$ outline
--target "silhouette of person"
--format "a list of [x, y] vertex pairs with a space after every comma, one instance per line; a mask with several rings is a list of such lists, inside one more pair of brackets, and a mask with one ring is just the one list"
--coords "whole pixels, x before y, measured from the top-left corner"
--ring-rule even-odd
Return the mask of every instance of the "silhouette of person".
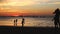
[[23, 17], [22, 20], [22, 26], [23, 28], [25, 21], [24, 23], [25, 19]]
[[15, 25], [15, 19], [14, 21], [14, 27]]
[[16, 18], [16, 23], [15, 23], [17, 27], [17, 22], [18, 20]]
[[60, 27], [59, 19], [59, 15], [60, 11], [58, 7], [55, 11], [55, 12], [52, 13], [55, 14], [54, 17], [54, 22], [55, 28], [58, 28], [58, 25]]
[[14, 22], [14, 26], [17, 26], [17, 21], [19, 20], [15, 19]]

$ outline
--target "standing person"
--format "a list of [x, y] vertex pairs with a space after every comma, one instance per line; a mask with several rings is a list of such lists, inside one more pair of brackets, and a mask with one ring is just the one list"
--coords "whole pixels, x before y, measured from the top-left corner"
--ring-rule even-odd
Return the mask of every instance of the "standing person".
[[60, 28], [59, 17], [59, 11], [60, 11], [58, 7], [55, 11], [55, 12], [52, 13], [55, 14], [54, 17], [54, 22], [55, 28], [58, 28], [58, 24]]
[[22, 26], [23, 28], [24, 24], [25, 19], [23, 17], [22, 19]]
[[14, 22], [14, 26], [17, 26], [17, 21], [19, 20], [15, 19]]
[[17, 24], [18, 20], [16, 18], [16, 23], [15, 23], [17, 27]]
[[15, 19], [14, 21], [14, 27], [15, 25]]

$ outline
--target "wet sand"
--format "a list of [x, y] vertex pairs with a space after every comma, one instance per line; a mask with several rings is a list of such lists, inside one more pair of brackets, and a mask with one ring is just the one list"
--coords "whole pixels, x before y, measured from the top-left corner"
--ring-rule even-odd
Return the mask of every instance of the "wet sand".
[[56, 34], [60, 33], [60, 29], [58, 29], [60, 28], [56, 29], [53, 27], [21, 27], [17, 26], [19, 27], [9, 26], [0, 26], [0, 32], [4, 32], [7, 33], [5, 32], [14, 33], [12, 32], [17, 33], [21, 33], [25, 32], [29, 33], [27, 32], [32, 33], [39, 33], [44, 34], [42, 33], [49, 34]]

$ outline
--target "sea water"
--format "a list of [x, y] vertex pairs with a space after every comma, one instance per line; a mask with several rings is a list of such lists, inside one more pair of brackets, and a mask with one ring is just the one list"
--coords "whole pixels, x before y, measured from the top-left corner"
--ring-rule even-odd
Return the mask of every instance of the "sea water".
[[[50, 17], [49, 18], [47, 17], [24, 17], [25, 21], [23, 22], [25, 22], [24, 26], [33, 27], [54, 27], [54, 21], [51, 20], [54, 18]], [[14, 19], [18, 19], [17, 26], [22, 26], [21, 21], [22, 23], [22, 17], [0, 17], [0, 26], [14, 26]]]

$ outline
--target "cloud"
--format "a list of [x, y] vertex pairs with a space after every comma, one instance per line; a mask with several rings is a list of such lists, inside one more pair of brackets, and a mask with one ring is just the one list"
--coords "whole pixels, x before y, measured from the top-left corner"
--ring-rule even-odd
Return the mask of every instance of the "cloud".
[[48, 2], [50, 0], [5, 0], [5, 2], [0, 4], [1, 7], [1, 5], [10, 6], [28, 6], [37, 4], [45, 2]]
[[40, 4], [60, 4], [60, 0], [0, 0], [0, 2], [3, 2], [1, 3], [0, 4], [0, 6], [28, 6]]
[[19, 0], [6, 0], [5, 2], [1, 2], [0, 5], [1, 6], [24, 6], [33, 5], [35, 2], [31, 0], [21, 0], [23, 1]]
[[60, 4], [60, 0], [49, 0], [51, 1], [47, 2], [47, 4]]
[[0, 2], [3, 2], [3, 0], [0, 0]]
[[47, 3], [50, 4], [60, 4], [60, 2], [53, 2], [51, 3]]

